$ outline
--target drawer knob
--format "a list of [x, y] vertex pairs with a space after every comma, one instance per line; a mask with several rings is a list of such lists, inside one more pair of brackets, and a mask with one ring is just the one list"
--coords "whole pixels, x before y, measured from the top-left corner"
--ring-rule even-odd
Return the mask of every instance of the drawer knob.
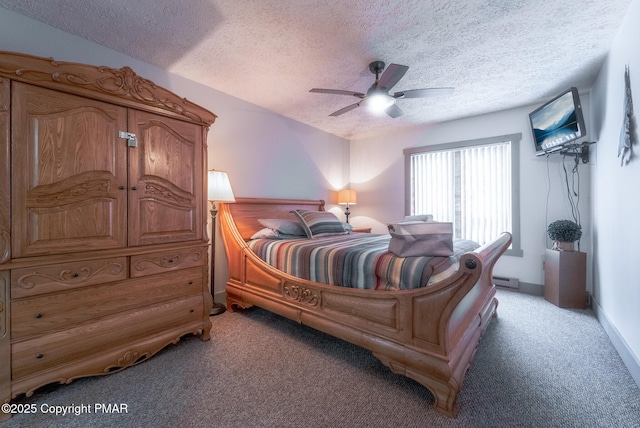
[[194, 313], [195, 311], [196, 310], [192, 309], [191, 308], [190, 313]]
[[36, 357], [37, 359], [41, 359], [45, 356], [42, 354], [37, 354]]
[[74, 272], [72, 275], [72, 277], [76, 278], [80, 275], [79, 274]]
[[168, 263], [173, 263], [174, 261], [173, 257], [172, 259], [171, 257], [169, 260], [168, 258]]
[[193, 285], [194, 282], [193, 281], [189, 281], [188, 284], [189, 285]]
[[43, 314], [41, 313], [37, 313], [35, 317], [38, 318], [38, 319], [43, 317]]
[[131, 187], [131, 190], [135, 190], [134, 191], [138, 189], [136, 188], [138, 187], [135, 186]]
[[121, 185], [123, 186], [119, 186], [120, 191], [121, 190], [124, 190], [125, 188], [125, 186]]

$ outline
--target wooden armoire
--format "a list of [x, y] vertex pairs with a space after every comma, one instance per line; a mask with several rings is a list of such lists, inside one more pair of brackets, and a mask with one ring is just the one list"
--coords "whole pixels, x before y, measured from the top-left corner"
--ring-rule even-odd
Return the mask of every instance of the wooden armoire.
[[199, 334], [203, 340], [209, 340], [211, 297], [208, 286], [208, 246], [206, 206], [206, 134], [216, 115], [138, 76], [128, 66], [117, 70], [0, 51], [0, 403], [6, 403], [20, 394], [30, 395], [38, 387], [53, 382], [67, 383], [76, 378], [114, 372], [143, 361], [186, 334]]

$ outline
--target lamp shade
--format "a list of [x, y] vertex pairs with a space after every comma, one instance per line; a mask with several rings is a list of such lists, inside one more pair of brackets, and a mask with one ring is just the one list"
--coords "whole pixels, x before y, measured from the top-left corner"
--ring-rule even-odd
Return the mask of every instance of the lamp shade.
[[355, 190], [347, 189], [343, 189], [345, 190], [340, 190], [338, 193], [338, 204], [347, 205], [352, 204], [350, 205], [355, 205], [357, 202], [357, 195]]
[[228, 176], [226, 172], [214, 170], [208, 170], [208, 200], [215, 202], [235, 202], [235, 198], [231, 186]]

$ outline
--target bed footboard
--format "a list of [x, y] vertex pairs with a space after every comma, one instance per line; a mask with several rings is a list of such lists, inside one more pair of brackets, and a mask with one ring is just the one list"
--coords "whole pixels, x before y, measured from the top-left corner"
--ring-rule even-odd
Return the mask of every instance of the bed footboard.
[[287, 218], [291, 209], [323, 209], [324, 201], [237, 198], [237, 204], [220, 204], [221, 227], [229, 264], [229, 279], [227, 283], [227, 305], [230, 310], [255, 305], [370, 350], [374, 355], [394, 372], [411, 378], [428, 388], [434, 394], [436, 409], [453, 418], [457, 413], [456, 400], [462, 386], [464, 376], [472, 361], [482, 335], [495, 312], [498, 304], [492, 279], [493, 265], [510, 244], [511, 237], [507, 232], [491, 243], [462, 256], [458, 270], [449, 277], [423, 288], [397, 291], [363, 290], [330, 286], [297, 278], [277, 270], [261, 260], [248, 248], [245, 240], [260, 227], [256, 218]]

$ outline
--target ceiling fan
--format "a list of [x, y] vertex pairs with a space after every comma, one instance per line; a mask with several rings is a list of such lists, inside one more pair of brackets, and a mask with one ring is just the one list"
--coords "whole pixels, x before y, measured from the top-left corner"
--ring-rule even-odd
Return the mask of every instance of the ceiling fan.
[[403, 111], [396, 105], [396, 100], [406, 98], [423, 98], [442, 95], [449, 95], [454, 92], [454, 88], [450, 87], [418, 89], [396, 92], [392, 96], [388, 93], [402, 78], [408, 70], [409, 66], [394, 64], [390, 64], [385, 71], [385, 63], [382, 61], [375, 61], [369, 64], [369, 70], [376, 76], [376, 80], [367, 91], [367, 94], [363, 93], [345, 90], [313, 88], [309, 92], [355, 96], [361, 100], [357, 102], [334, 112], [330, 116], [338, 116], [350, 111], [362, 105], [366, 106], [373, 111], [379, 112], [384, 111], [392, 118], [396, 118], [402, 115]]

